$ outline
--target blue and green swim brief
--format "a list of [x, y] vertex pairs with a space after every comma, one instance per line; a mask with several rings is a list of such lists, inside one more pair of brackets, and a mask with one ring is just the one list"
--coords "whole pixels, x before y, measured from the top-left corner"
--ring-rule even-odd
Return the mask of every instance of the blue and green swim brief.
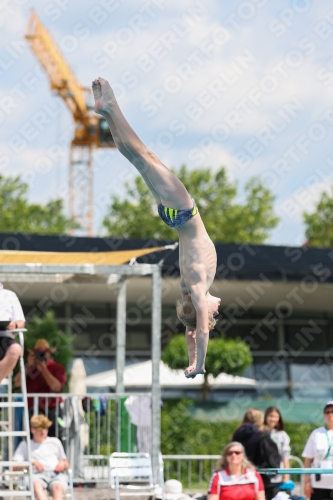
[[193, 207], [190, 209], [179, 210], [166, 207], [161, 204], [158, 205], [158, 211], [159, 215], [164, 222], [169, 226], [175, 228], [184, 224], [199, 212], [193, 198], [191, 197], [193, 201]]

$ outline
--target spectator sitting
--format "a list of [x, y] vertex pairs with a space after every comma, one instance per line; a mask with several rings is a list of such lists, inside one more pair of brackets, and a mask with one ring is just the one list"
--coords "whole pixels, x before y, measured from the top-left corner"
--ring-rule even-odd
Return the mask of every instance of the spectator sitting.
[[[65, 368], [61, 365], [56, 363], [52, 358], [52, 353], [55, 349], [51, 348], [47, 340], [43, 339], [38, 339], [34, 347], [33, 351], [29, 351], [26, 369], [27, 393], [61, 393], [66, 382], [66, 375]], [[62, 398], [57, 398], [52, 397], [48, 398], [38, 398], [38, 409], [39, 413], [46, 414], [51, 421], [52, 425], [49, 430], [49, 437], [55, 437], [58, 429], [57, 437], [61, 436], [61, 428], [58, 428], [56, 423], [57, 417], [62, 419], [62, 410], [58, 403], [62, 403]], [[19, 372], [14, 379], [15, 386], [20, 387], [21, 383], [21, 376]], [[33, 398], [28, 398], [28, 405], [30, 416], [33, 412]]]
[[[44, 489], [48, 489], [52, 496], [53, 500], [62, 500], [65, 492], [68, 487], [67, 478], [63, 472], [69, 468], [69, 465], [61, 442], [58, 438], [48, 437], [48, 429], [53, 423], [43, 415], [35, 415], [30, 420], [31, 432], [33, 436], [31, 443], [31, 459], [34, 470], [33, 475], [33, 482], [34, 492], [37, 500], [48, 500]], [[26, 441], [21, 441], [13, 456], [13, 461], [28, 461], [27, 445]], [[24, 466], [13, 466], [14, 470], [24, 469]]]
[[232, 442], [224, 448], [216, 471], [212, 476], [209, 487], [207, 500], [265, 500], [265, 495], [263, 482], [261, 476], [256, 472], [254, 467], [246, 456], [244, 447], [239, 442]]
[[18, 328], [24, 328], [25, 324], [25, 319], [23, 311], [17, 295], [12, 291], [4, 289], [2, 283], [0, 283], [0, 384], [3, 378], [8, 376], [15, 366], [21, 354], [22, 350], [20, 344], [15, 339], [13, 333], [10, 331]]

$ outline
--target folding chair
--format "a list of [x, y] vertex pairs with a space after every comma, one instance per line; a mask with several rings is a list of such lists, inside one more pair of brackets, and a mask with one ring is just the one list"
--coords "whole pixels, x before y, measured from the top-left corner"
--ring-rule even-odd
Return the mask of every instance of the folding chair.
[[109, 479], [111, 489], [115, 491], [116, 500], [120, 500], [120, 496], [134, 497], [135, 496], [149, 495], [155, 499], [155, 492], [158, 486], [153, 484], [153, 479], [151, 459], [149, 453], [114, 453], [110, 456], [109, 463]]

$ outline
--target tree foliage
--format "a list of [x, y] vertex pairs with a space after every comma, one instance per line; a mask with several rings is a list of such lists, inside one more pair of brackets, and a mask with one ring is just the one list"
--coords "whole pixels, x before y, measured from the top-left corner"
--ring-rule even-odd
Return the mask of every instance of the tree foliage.
[[63, 200], [59, 199], [53, 200], [44, 205], [34, 204], [29, 203], [27, 195], [29, 186], [18, 177], [5, 177], [0, 174], [0, 232], [21, 232], [41, 234], [60, 234], [67, 233], [72, 228], [77, 228], [78, 224], [74, 220], [67, 218], [64, 212]]
[[[248, 345], [239, 338], [234, 339], [228, 338], [224, 335], [220, 336], [222, 337], [210, 339], [207, 352], [205, 366], [206, 372], [204, 376], [203, 393], [204, 398], [209, 387], [208, 382], [208, 376], [211, 375], [215, 378], [222, 373], [233, 375], [242, 375], [246, 369], [252, 364], [253, 360]], [[172, 369], [184, 369], [188, 364], [188, 355], [185, 335], [174, 335], [165, 348], [162, 354], [162, 361]]]
[[304, 213], [303, 217], [306, 227], [306, 237], [310, 246], [321, 247], [333, 247], [333, 186], [331, 192], [332, 193], [323, 192], [318, 203], [317, 204], [313, 213]]
[[[215, 172], [208, 168], [189, 170], [184, 164], [178, 171], [174, 171], [183, 183], [196, 202], [201, 216], [208, 232], [213, 241], [219, 242], [232, 242], [263, 243], [277, 224], [278, 220], [273, 211], [273, 205], [274, 197], [268, 188], [263, 185], [258, 179], [253, 178], [245, 185], [245, 198], [243, 203], [236, 202], [237, 192], [237, 185], [228, 180], [226, 169], [222, 168]], [[103, 221], [103, 225], [109, 235], [128, 238], [159, 239], [175, 239], [177, 235], [175, 230], [166, 225], [158, 216], [155, 201], [141, 176], [137, 176], [132, 184], [126, 182], [126, 199], [122, 200], [119, 196], [113, 195], [106, 215]]]
[[207, 353], [206, 361], [209, 372], [215, 379], [220, 373], [224, 373], [232, 375], [242, 375], [247, 368], [252, 364], [253, 360], [249, 347], [245, 342], [238, 338], [233, 339], [222, 336], [219, 338], [211, 339], [209, 343], [210, 344]]

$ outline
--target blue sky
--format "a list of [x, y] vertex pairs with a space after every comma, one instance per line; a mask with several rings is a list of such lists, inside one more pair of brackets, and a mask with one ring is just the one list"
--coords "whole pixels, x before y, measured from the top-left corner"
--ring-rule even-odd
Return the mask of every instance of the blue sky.
[[[61, 100], [50, 92], [49, 82], [23, 37], [32, 6], [50, 32], [82, 85], [88, 86], [95, 77], [102, 76], [111, 82], [125, 115], [144, 142], [149, 145], [167, 166], [209, 167], [213, 169], [226, 166], [230, 179], [238, 180], [241, 198], [243, 185], [254, 175], [261, 176], [276, 196], [275, 209], [281, 220], [268, 242], [275, 244], [298, 245], [304, 241], [302, 212], [313, 208], [321, 192], [330, 188], [333, 178], [333, 152], [332, 147], [333, 113], [332, 91], [333, 87], [333, 9], [330, 1], [290, 0], [262, 0], [223, 2], [216, 0], [183, 1], [167, 0], [102, 0], [98, 2], [40, 1], [13, 0], [1, 3], [0, 22], [2, 49], [0, 57], [0, 173], [4, 175], [21, 175], [29, 184], [31, 201], [42, 202], [61, 196], [67, 201], [68, 151], [73, 129], [72, 117]], [[100, 234], [101, 222], [110, 193], [123, 193], [123, 183], [136, 175], [134, 168], [113, 149], [95, 153], [95, 232]], [[36, 112], [47, 112], [47, 126], [37, 127]]]

